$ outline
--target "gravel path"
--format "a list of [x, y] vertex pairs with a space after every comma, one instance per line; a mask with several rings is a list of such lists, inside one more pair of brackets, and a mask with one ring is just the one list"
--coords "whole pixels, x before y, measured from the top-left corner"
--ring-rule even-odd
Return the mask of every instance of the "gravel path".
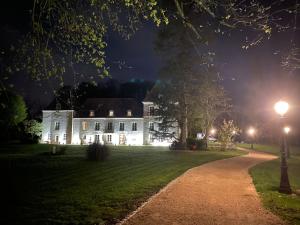
[[248, 171], [250, 167], [262, 162], [275, 159], [277, 157], [264, 153], [250, 152], [246, 155], [212, 162], [189, 170], [169, 184], [156, 195], [151, 198], [135, 212], [119, 224], [126, 225], [215, 225], [282, 225], [285, 223], [270, 212], [263, 208]]

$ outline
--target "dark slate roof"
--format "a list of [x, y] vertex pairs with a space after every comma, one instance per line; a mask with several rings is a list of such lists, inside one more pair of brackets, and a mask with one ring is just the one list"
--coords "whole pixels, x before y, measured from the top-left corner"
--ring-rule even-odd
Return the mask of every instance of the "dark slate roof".
[[113, 110], [114, 112], [114, 117], [120, 118], [124, 118], [124, 117], [128, 118], [127, 114], [127, 110], [131, 110], [132, 112], [132, 116], [130, 117], [143, 117], [143, 107], [142, 103], [133, 98], [90, 98], [86, 100], [86, 101], [83, 105], [81, 110], [77, 111], [75, 117], [85, 118], [90, 117], [89, 114], [91, 110], [94, 110], [95, 116], [93, 117], [109, 117], [109, 110]]

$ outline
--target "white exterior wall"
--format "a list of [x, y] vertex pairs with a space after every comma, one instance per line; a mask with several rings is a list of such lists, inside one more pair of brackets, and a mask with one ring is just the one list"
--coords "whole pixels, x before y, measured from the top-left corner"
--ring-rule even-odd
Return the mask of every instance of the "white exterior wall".
[[[143, 131], [144, 129], [143, 118], [73, 118], [73, 144], [87, 144], [95, 142], [95, 135], [100, 135], [99, 142], [102, 143], [107, 143], [107, 135], [111, 135], [112, 139], [111, 144], [116, 145], [120, 145], [120, 135], [122, 134], [126, 139], [126, 145], [143, 145]], [[137, 131], [132, 131], [132, 125], [133, 121], [137, 123]], [[100, 123], [100, 130], [98, 131], [95, 130], [95, 125], [96, 121]], [[87, 122], [88, 126], [86, 130], [83, 130], [82, 123], [83, 121]], [[107, 130], [107, 125], [110, 121], [112, 124], [112, 131]], [[124, 131], [120, 131], [119, 128], [121, 122], [125, 123], [124, 124]], [[85, 140], [82, 138], [86, 136]]]
[[[149, 115], [149, 107], [154, 105], [152, 102], [143, 102], [144, 107], [143, 108], [144, 113], [142, 118], [132, 118], [128, 117], [124, 118], [108, 118], [110, 117], [102, 118], [95, 118], [91, 117], [87, 118], [73, 118], [73, 110], [62, 110], [58, 111], [52, 110], [43, 110], [43, 118], [42, 143], [55, 143], [55, 136], [58, 136], [58, 144], [89, 144], [95, 142], [95, 135], [99, 135], [99, 142], [103, 144], [107, 144], [108, 135], [111, 135], [111, 141], [109, 144], [117, 145], [121, 144], [130, 145], [147, 145], [166, 146], [170, 145], [173, 140], [162, 140], [156, 139], [153, 141], [150, 140], [151, 131], [149, 126], [150, 122], [154, 122], [154, 129], [158, 130], [158, 121], [156, 117]], [[113, 127], [112, 131], [107, 131], [107, 126], [108, 122], [112, 122]], [[132, 131], [132, 123], [137, 122], [137, 131]], [[82, 124], [83, 120], [87, 122], [87, 129], [83, 131]], [[124, 122], [124, 131], [119, 131], [120, 123]], [[95, 130], [95, 123], [100, 122], [100, 130]], [[59, 122], [60, 126], [59, 130], [55, 130], [55, 122]], [[174, 132], [178, 135], [180, 130], [174, 128]], [[64, 140], [64, 133], [67, 136], [67, 140]], [[121, 142], [122, 139], [125, 137], [125, 142]], [[51, 134], [50, 140], [49, 138], [49, 134]], [[84, 135], [87, 139], [83, 139]]]
[[[72, 141], [72, 125], [73, 111], [71, 110], [65, 110], [55, 111], [53, 110], [49, 111], [45, 110], [44, 112], [43, 110], [43, 119], [42, 140], [41, 138], [42, 143], [56, 143], [55, 137], [58, 136], [58, 143], [56, 144], [70, 144]], [[59, 128], [57, 131], [55, 128], [55, 123], [59, 121]], [[64, 137], [66, 133], [66, 140]]]

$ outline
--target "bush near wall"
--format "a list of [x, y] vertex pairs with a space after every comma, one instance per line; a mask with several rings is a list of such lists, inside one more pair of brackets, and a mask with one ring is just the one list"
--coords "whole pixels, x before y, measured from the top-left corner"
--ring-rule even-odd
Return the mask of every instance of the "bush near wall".
[[110, 154], [110, 150], [108, 146], [96, 143], [94, 143], [92, 144], [87, 146], [87, 152], [86, 150], [87, 158], [88, 160], [95, 161], [103, 161], [107, 159]]
[[205, 147], [206, 145], [204, 140], [201, 140], [193, 138], [188, 138], [187, 141], [187, 145], [190, 150], [203, 150], [207, 149]]

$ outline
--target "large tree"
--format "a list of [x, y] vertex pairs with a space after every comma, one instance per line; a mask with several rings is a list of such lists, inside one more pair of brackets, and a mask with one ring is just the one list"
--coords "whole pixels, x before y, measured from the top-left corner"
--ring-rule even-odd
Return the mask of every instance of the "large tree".
[[[220, 84], [215, 72], [213, 72], [213, 54], [200, 47], [213, 37], [212, 34], [208, 34], [200, 40], [196, 42], [197, 36], [195, 33], [191, 33], [189, 27], [184, 25], [180, 20], [170, 21], [169, 25], [160, 30], [156, 43], [157, 50], [163, 60], [164, 65], [160, 73], [161, 84], [158, 85], [159, 90], [155, 90], [157, 97], [153, 99], [158, 107], [158, 112], [160, 123], [160, 131], [155, 133], [158, 136], [166, 136], [168, 126], [172, 126], [176, 122], [180, 128], [180, 141], [184, 146], [186, 143], [186, 138], [194, 136], [198, 132], [202, 131], [206, 134], [211, 125], [218, 115], [226, 109], [228, 102], [225, 93]], [[191, 7], [190, 18], [195, 17], [195, 13]]]
[[2, 138], [5, 142], [9, 139], [11, 132], [12, 134], [13, 129], [17, 129], [17, 127], [22, 121], [26, 119], [27, 115], [27, 110], [26, 105], [22, 97], [13, 93], [9, 91], [1, 91], [0, 94], [0, 128], [2, 131], [0, 137], [1, 140]]

